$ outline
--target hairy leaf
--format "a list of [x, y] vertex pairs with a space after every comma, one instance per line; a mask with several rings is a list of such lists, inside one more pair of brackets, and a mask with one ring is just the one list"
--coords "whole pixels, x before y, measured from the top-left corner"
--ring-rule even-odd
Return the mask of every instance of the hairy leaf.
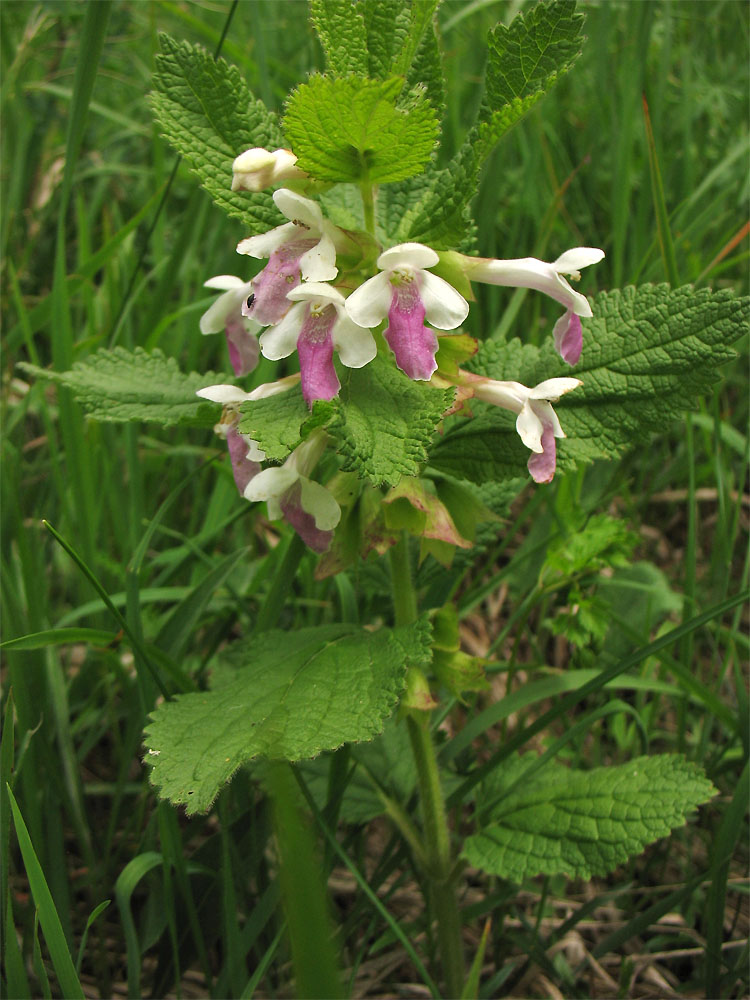
[[426, 192], [422, 193], [396, 236], [401, 240], [413, 240], [426, 243], [438, 249], [455, 247], [464, 242], [470, 230], [468, 206], [475, 193], [482, 166], [500, 138], [530, 110], [571, 66], [580, 52], [583, 16], [575, 13], [575, 0], [553, 0], [535, 4], [530, 10], [515, 17], [508, 28], [500, 23], [490, 32], [485, 94], [476, 124], [470, 131], [464, 144], [447, 168], [434, 175]]
[[689, 812], [717, 793], [698, 766], [675, 754], [638, 758], [627, 764], [577, 772], [555, 764], [525, 780], [516, 761], [510, 793], [500, 798], [488, 823], [465, 841], [463, 854], [470, 864], [516, 883], [539, 874], [565, 874], [586, 879], [607, 874], [651, 843], [684, 823]]
[[[563, 470], [577, 464], [617, 456], [636, 441], [660, 429], [694, 403], [696, 396], [710, 387], [719, 377], [717, 367], [735, 356], [730, 346], [746, 329], [750, 300], [734, 296], [731, 291], [694, 290], [691, 285], [672, 290], [666, 285], [648, 285], [598, 294], [593, 300], [594, 317], [584, 322], [584, 349], [580, 362], [572, 369], [557, 356], [550, 339], [541, 349], [515, 341], [506, 343], [486, 342], [466, 367], [493, 378], [519, 381], [531, 387], [545, 379], [575, 374], [584, 384], [554, 405], [568, 438], [558, 442], [558, 466]], [[480, 482], [521, 474], [529, 454], [514, 432], [515, 416], [497, 408], [478, 405], [474, 420], [458, 420], [434, 448], [430, 460], [432, 466], [458, 477]]]
[[241, 418], [237, 429], [255, 439], [271, 461], [281, 461], [292, 451], [313, 428], [324, 424], [333, 412], [334, 404], [323, 401], [315, 401], [312, 416], [298, 387], [281, 394], [243, 403], [240, 408]]
[[350, 742], [368, 741], [381, 731], [403, 688], [408, 647], [421, 640], [422, 633], [417, 631], [406, 641], [398, 641], [395, 631], [384, 628], [374, 633], [352, 625], [341, 624], [267, 634], [234, 644], [214, 672], [212, 690], [181, 695], [157, 708], [146, 730], [147, 759], [152, 766], [151, 779], [162, 797], [186, 806], [189, 813], [207, 810], [223, 785], [242, 764], [260, 756], [275, 759], [299, 760]]
[[311, 18], [322, 45], [326, 58], [327, 71], [333, 76], [359, 75], [364, 77], [367, 73], [368, 61], [366, 43], [365, 21], [360, 4], [346, 0], [311, 0], [310, 7]]
[[239, 70], [220, 59], [216, 60], [201, 47], [174, 40], [165, 34], [160, 34], [162, 53], [156, 57], [155, 88], [151, 101], [156, 119], [167, 139], [186, 160], [214, 201], [230, 215], [241, 219], [252, 233], [264, 232], [283, 221], [274, 205], [269, 192], [232, 191], [232, 161], [242, 152], [250, 147], [279, 148], [285, 145], [276, 115], [251, 94]]
[[38, 377], [54, 381], [70, 388], [89, 416], [98, 420], [115, 422], [138, 421], [154, 422], [167, 426], [175, 425], [214, 426], [217, 416], [216, 405], [196, 396], [196, 391], [208, 385], [230, 381], [228, 376], [210, 372], [185, 374], [180, 371], [175, 360], [157, 349], [150, 353], [138, 347], [132, 353], [121, 347], [110, 350], [101, 350], [82, 361], [75, 363], [69, 372], [57, 373], [25, 363], [18, 365], [25, 371]]
[[334, 182], [354, 182], [383, 183], [401, 180], [418, 173], [430, 157], [437, 139], [438, 124], [435, 113], [421, 93], [413, 95], [407, 110], [395, 107], [404, 81], [397, 77], [382, 82], [353, 77], [334, 79], [321, 76], [314, 76], [292, 94], [287, 105], [284, 127], [298, 160], [298, 165], [319, 180]]
[[423, 382], [412, 381], [389, 361], [377, 357], [363, 369], [342, 369], [341, 386], [337, 415], [328, 428], [337, 441], [339, 451], [344, 457], [343, 469], [355, 471], [378, 485], [384, 483], [395, 486], [403, 476], [415, 476], [427, 459], [427, 450], [445, 410], [450, 406], [453, 399], [453, 390], [437, 389]]

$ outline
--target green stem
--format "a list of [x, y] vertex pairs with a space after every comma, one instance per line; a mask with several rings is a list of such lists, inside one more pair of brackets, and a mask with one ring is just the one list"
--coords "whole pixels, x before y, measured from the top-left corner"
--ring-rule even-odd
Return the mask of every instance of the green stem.
[[412, 624], [417, 618], [417, 602], [412, 580], [408, 543], [408, 536], [405, 532], [400, 541], [389, 550], [389, 555], [392, 583], [392, 590], [395, 622], [397, 626]]
[[[406, 721], [416, 767], [423, 819], [424, 836], [423, 865], [437, 922], [438, 939], [447, 997], [461, 996], [465, 980], [464, 958], [461, 937], [461, 924], [454, 885], [451, 880], [452, 862], [450, 834], [435, 750], [429, 725], [429, 716], [423, 712], [408, 715]], [[400, 541], [389, 552], [392, 582], [395, 621], [397, 625], [407, 625], [415, 621], [418, 613], [416, 596], [412, 581], [408, 547], [408, 536], [405, 532]]]
[[360, 186], [361, 195], [363, 203], [365, 229], [374, 239], [375, 235], [374, 196], [374, 187], [367, 181], [363, 181]]
[[448, 997], [460, 997], [463, 990], [465, 975], [460, 917], [454, 886], [450, 880], [452, 865], [449, 829], [435, 752], [427, 718], [417, 720], [414, 716], [407, 716], [407, 725], [417, 770], [424, 825], [425, 850], [428, 860], [427, 876], [437, 921], [438, 941], [446, 988]]

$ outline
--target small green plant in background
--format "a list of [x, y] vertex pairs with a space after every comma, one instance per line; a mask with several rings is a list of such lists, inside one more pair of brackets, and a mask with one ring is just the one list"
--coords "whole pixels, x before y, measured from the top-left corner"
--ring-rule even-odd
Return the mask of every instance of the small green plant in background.
[[[562, 247], [551, 264], [532, 254], [510, 259], [478, 256], [477, 192], [498, 142], [574, 69], [583, 44], [583, 16], [572, 1], [541, 2], [488, 32], [484, 92], [462, 142], [448, 146], [452, 127], [435, 2], [313, 0], [309, 10], [327, 67], [290, 91], [280, 116], [254, 95], [240, 70], [198, 45], [160, 35], [151, 103], [158, 127], [218, 206], [239, 223], [237, 277], [201, 260], [213, 298], [192, 313], [194, 335], [225, 333], [230, 374], [192, 370], [148, 338], [106, 346], [75, 361], [70, 342], [45, 366], [21, 363], [23, 375], [58, 384], [64, 443], [89, 526], [76, 543], [48, 528], [95, 589], [120, 631], [79, 627], [86, 612], [7, 641], [11, 652], [73, 642], [132, 652], [131, 716], [118, 767], [115, 818], [141, 729], [149, 779], [159, 800], [150, 822], [153, 847], [124, 865], [114, 890], [127, 942], [128, 991], [139, 995], [143, 944], [162, 940], [155, 990], [178, 978], [191, 940], [212, 996], [254, 994], [288, 934], [298, 996], [350, 994], [365, 953], [328, 909], [305, 814], [312, 814], [322, 837], [323, 873], [340, 862], [352, 873], [362, 906], [379, 929], [373, 950], [394, 939], [433, 996], [495, 995], [516, 988], [528, 966], [508, 959], [501, 927], [486, 930], [473, 955], [467, 953], [464, 926], [499, 909], [528, 878], [546, 877], [535, 927], [527, 927], [527, 952], [549, 975], [552, 967], [539, 938], [548, 888], [557, 878], [601, 879], [680, 826], [717, 792], [692, 747], [712, 743], [709, 729], [694, 738], [680, 722], [677, 752], [657, 753], [659, 717], [650, 700], [674, 694], [662, 666], [727, 729], [715, 764], [728, 767], [743, 739], [740, 719], [689, 670], [695, 630], [739, 606], [743, 597], [722, 592], [708, 611], [687, 602], [684, 625], [661, 628], [676, 596], [649, 563], [632, 562], [639, 538], [619, 518], [596, 510], [614, 495], [605, 466], [678, 416], [714, 383], [747, 324], [747, 301], [730, 291], [682, 285], [652, 133], [648, 133], [657, 251], [670, 283], [644, 283], [583, 295], [605, 253], [594, 246]], [[188, 472], [154, 508], [139, 499], [147, 529], [122, 512], [133, 538], [122, 595], [110, 596], [94, 541], [96, 483], [82, 456], [83, 426], [73, 400], [98, 424], [147, 422], [199, 441], [212, 427], [226, 442], [228, 462]], [[482, 656], [462, 651], [460, 621], [501, 582], [504, 550], [514, 551], [508, 623]], [[15, 799], [10, 792], [17, 835], [58, 979], [76, 980], [59, 947], [65, 935], [43, 876]], [[543, 294], [544, 335], [531, 337], [512, 321], [521, 299], [500, 324], [487, 323], [487, 285]], [[385, 814], [392, 836], [368, 880], [336, 834]], [[727, 861], [743, 816], [741, 784], [720, 829], [706, 904], [713, 918], [722, 912]], [[540, 644], [560, 636], [576, 650], [568, 671], [550, 670], [527, 684], [516, 663], [517, 643]], [[424, 895], [424, 918], [401, 925], [376, 893], [394, 871], [408, 867]], [[175, 806], [183, 806], [188, 825], [214, 809], [219, 825], [187, 862]], [[50, 308], [70, 324], [62, 221]], [[191, 565], [189, 587], [172, 587], [172, 606], [151, 630], [143, 626], [149, 604], [183, 569]], [[137, 933], [131, 911], [132, 892], [157, 869], [163, 878]], [[720, 982], [720, 927], [707, 928], [706, 984]], [[597, 730], [607, 731], [617, 751], [603, 761], [585, 749]], [[75, 773], [71, 773], [73, 816], [94, 856]], [[208, 499], [205, 519], [196, 500], [181, 525], [177, 501], [199, 488]], [[158, 535], [180, 543], [156, 558], [153, 586], [143, 585]], [[5, 979], [28, 991], [20, 956], [11, 948]], [[245, 540], [218, 560], [203, 552], [237, 530]], [[470, 881], [492, 885], [485, 905], [468, 904]], [[622, 599], [629, 589], [641, 602], [638, 622], [630, 622]], [[58, 739], [75, 743], [61, 702]], [[554, 504], [532, 517], [543, 491], [556, 489]], [[281, 898], [285, 918], [270, 935], [267, 925]], [[13, 774], [12, 732], [4, 755], [4, 780]], [[139, 476], [136, 438], [129, 437], [131, 475]], [[13, 918], [6, 864], [2, 908]], [[536, 492], [513, 523], [531, 476]], [[557, 966], [560, 982], [572, 990], [574, 970]], [[89, 11], [85, 29], [102, 41], [96, 15]], [[685, 546], [695, 566], [695, 520]], [[610, 234], [587, 232], [583, 243], [607, 242]], [[177, 449], [156, 459], [175, 468]], [[82, 68], [77, 93], [91, 85]], [[81, 138], [71, 125], [68, 152]]]

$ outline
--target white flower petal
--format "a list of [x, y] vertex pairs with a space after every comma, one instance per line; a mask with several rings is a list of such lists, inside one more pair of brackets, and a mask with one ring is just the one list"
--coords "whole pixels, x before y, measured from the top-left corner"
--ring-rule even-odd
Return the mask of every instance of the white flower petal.
[[271, 360], [279, 360], [288, 356], [294, 352], [296, 348], [304, 317], [305, 305], [300, 302], [291, 307], [289, 311], [277, 325], [268, 328], [258, 339], [263, 356]]
[[243, 402], [251, 398], [251, 394], [248, 393], [236, 386], [227, 384], [218, 384], [216, 385], [208, 386], [196, 391], [196, 395], [214, 402], [224, 404], [230, 404]]
[[422, 271], [419, 276], [419, 286], [421, 299], [425, 309], [427, 322], [441, 330], [450, 330], [456, 328], [465, 320], [469, 310], [469, 305], [460, 293], [446, 281], [428, 271]]
[[362, 368], [373, 359], [377, 352], [377, 345], [369, 330], [354, 323], [346, 314], [344, 310], [340, 308], [339, 317], [332, 331], [334, 345], [338, 353], [341, 363], [350, 368]]
[[546, 289], [542, 289], [553, 297], [571, 311], [580, 317], [588, 318], [593, 315], [590, 305], [586, 297], [572, 288], [565, 279], [565, 278], [558, 274], [557, 279], [561, 292], [557, 294], [550, 292]]
[[201, 333], [205, 335], [218, 333], [223, 331], [227, 317], [235, 310], [239, 311], [242, 298], [237, 294], [237, 290], [233, 289], [218, 297], [201, 317], [199, 325]]
[[333, 280], [339, 273], [335, 263], [336, 253], [334, 242], [328, 234], [323, 232], [319, 241], [316, 245], [302, 255], [299, 260], [302, 279], [306, 281], [319, 282]]
[[376, 327], [387, 315], [390, 308], [392, 296], [392, 289], [387, 271], [381, 273], [367, 280], [346, 298], [346, 310], [351, 319], [360, 326], [369, 328]]
[[317, 235], [321, 230], [323, 221], [322, 211], [317, 203], [297, 193], [285, 188], [280, 188], [274, 192], [273, 199], [279, 210], [290, 220], [298, 221], [315, 230]]
[[538, 400], [532, 400], [529, 404], [541, 421], [544, 427], [551, 427], [553, 433], [556, 438], [565, 438], [566, 436], [561, 426], [557, 415], [549, 402]]
[[605, 254], [601, 249], [585, 247], [579, 247], [566, 251], [558, 257], [552, 265], [557, 272], [569, 275], [577, 272], [583, 268], [599, 262], [604, 258]]
[[474, 392], [476, 398], [512, 411], [516, 413], [520, 412], [528, 396], [528, 389], [520, 383], [505, 381], [488, 380], [475, 385]]
[[537, 453], [542, 453], [543, 449], [541, 443], [543, 428], [542, 420], [527, 401], [524, 405], [519, 414], [516, 423], [516, 429], [525, 446]]
[[219, 275], [209, 279], [204, 282], [204, 287], [212, 288], [222, 290], [229, 290], [234, 288], [238, 288], [246, 284], [241, 278], [231, 275]]
[[291, 301], [297, 302], [304, 301], [322, 301], [343, 307], [345, 303], [344, 297], [339, 290], [332, 285], [322, 282], [306, 282], [289, 291], [286, 297]]
[[529, 391], [529, 399], [554, 401], [558, 399], [564, 394], [574, 389], [583, 384], [581, 380], [569, 377], [559, 377], [545, 380]]
[[267, 258], [283, 244], [292, 240], [299, 232], [298, 228], [291, 222], [275, 228], [265, 233], [250, 237], [243, 240], [237, 245], [237, 252], [257, 258]]
[[283, 515], [280, 504], [276, 498], [269, 498], [267, 501], [267, 511], [269, 520], [274, 521], [282, 519]]
[[299, 477], [295, 469], [285, 466], [274, 467], [263, 470], [250, 481], [244, 491], [245, 498], [252, 501], [262, 501], [280, 497]]
[[299, 381], [299, 375], [292, 375], [270, 383], [264, 383], [257, 387], [247, 394], [247, 398], [253, 401], [282, 393], [286, 391]]
[[303, 476], [300, 476], [301, 490], [300, 502], [304, 511], [313, 516], [316, 528], [325, 531], [334, 529], [340, 521], [341, 509], [331, 493], [322, 485]]
[[246, 457], [249, 461], [259, 462], [264, 462], [266, 459], [266, 453], [258, 446], [258, 442], [247, 436], [243, 435], [243, 438], [248, 446]]
[[404, 243], [390, 248], [381, 253], [377, 260], [377, 266], [383, 270], [392, 270], [404, 266], [419, 269], [431, 267], [437, 264], [439, 260], [438, 254], [431, 248], [419, 243]]

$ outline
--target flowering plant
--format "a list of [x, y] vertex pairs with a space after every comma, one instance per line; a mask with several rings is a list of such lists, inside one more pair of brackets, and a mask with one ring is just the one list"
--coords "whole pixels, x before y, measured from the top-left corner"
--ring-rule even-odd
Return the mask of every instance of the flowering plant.
[[[267, 564], [277, 567], [251, 634], [228, 644], [216, 656], [207, 691], [201, 678], [182, 678], [154, 710], [144, 736], [152, 783], [161, 797], [194, 813], [207, 811], [235, 772], [258, 761], [319, 761], [378, 739], [405, 742], [412, 754], [411, 786], [420, 791], [421, 823], [408, 814], [385, 773], [370, 774], [380, 802], [411, 851], [431, 899], [447, 996], [469, 995], [456, 888], [466, 864], [513, 883], [538, 875], [602, 875], [672, 829], [715, 791], [700, 770], [680, 756], [647, 756], [613, 767], [574, 771], [555, 760], [567, 737], [537, 758], [517, 754], [525, 740], [511, 740], [481, 764], [454, 749], [438, 766], [439, 714], [488, 686], [485, 659], [462, 652], [453, 594], [415, 575], [426, 566], [444, 567], [503, 532], [502, 520], [515, 496], [599, 459], [613, 459], [691, 402], [729, 355], [744, 304], [728, 293], [650, 285], [592, 293], [602, 277], [603, 249], [560, 242], [556, 259], [479, 257], [471, 209], [479, 176], [496, 144], [570, 68], [580, 51], [582, 18], [572, 1], [542, 2], [489, 35], [484, 99], [465, 142], [443, 168], [437, 161], [444, 82], [432, 3], [388, 2], [396, 31], [381, 24], [378, 1], [312, 0], [311, 11], [328, 66], [290, 93], [282, 120], [253, 97], [237, 69], [193, 46], [162, 37], [152, 104], [159, 126], [221, 208], [238, 220], [238, 275], [208, 277], [205, 286], [219, 292], [196, 325], [196, 334], [225, 333], [232, 376], [182, 372], [159, 352], [108, 350], [56, 377], [72, 388], [94, 416], [213, 428], [226, 442], [237, 505], [266, 503]], [[393, 609], [389, 625], [381, 608], [366, 623], [345, 614], [288, 634], [277, 628], [296, 569], [311, 550], [318, 581], [386, 562]], [[541, 292], [541, 336], [503, 340], [471, 314], [478, 284]], [[620, 662], [567, 696], [569, 703], [613, 681], [625, 668]], [[467, 821], [450, 828], [445, 799]], [[586, 233], [585, 243], [606, 242], [600, 234]]]

